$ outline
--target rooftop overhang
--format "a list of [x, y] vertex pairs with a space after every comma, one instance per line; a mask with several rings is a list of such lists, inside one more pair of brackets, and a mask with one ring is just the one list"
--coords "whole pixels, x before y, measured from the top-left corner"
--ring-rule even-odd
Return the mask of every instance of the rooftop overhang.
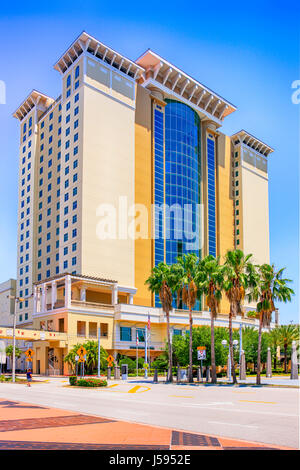
[[242, 131], [236, 133], [231, 136], [232, 141], [235, 145], [243, 143], [257, 152], [267, 157], [270, 154], [275, 150], [266, 144], [255, 137], [246, 131], [244, 130], [240, 130]]
[[70, 67], [83, 52], [88, 52], [124, 73], [132, 78], [137, 79], [141, 76], [144, 71], [142, 67], [137, 64], [96, 39], [85, 32], [82, 32], [79, 37], [75, 40], [67, 50], [54, 65], [54, 69], [57, 70], [63, 75], [69, 67]]
[[224, 118], [236, 110], [235, 106], [205, 86], [152, 51], [148, 50], [141, 56], [137, 59], [136, 63], [144, 68], [145, 71], [140, 81], [141, 86], [149, 88], [157, 86], [166, 95], [174, 98], [187, 104], [196, 109], [202, 118], [212, 120], [221, 125]]
[[46, 110], [55, 100], [52, 98], [33, 89], [31, 92], [13, 114], [13, 117], [17, 118], [21, 122], [27, 114], [36, 106], [39, 106], [39, 109]]
[[59, 274], [56, 275], [51, 277], [34, 283], [34, 285], [38, 286], [44, 284], [49, 284], [53, 281], [59, 281], [64, 280], [68, 276], [74, 281], [83, 281], [87, 283], [91, 283], [95, 284], [104, 285], [108, 286], [117, 285], [118, 281], [114, 280], [103, 278], [92, 276], [77, 274], [73, 274], [66, 272], [65, 273]]

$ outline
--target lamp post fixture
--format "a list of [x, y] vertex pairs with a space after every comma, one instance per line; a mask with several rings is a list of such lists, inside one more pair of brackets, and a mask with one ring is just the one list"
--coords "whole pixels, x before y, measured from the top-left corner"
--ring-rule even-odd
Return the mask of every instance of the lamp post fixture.
[[25, 299], [21, 297], [18, 297], [9, 295], [8, 297], [15, 300], [14, 314], [13, 331], [13, 349], [12, 368], [12, 382], [15, 383], [15, 358], [16, 340], [15, 334], [16, 326], [16, 322], [17, 308], [17, 304], [24, 301]]
[[[228, 365], [229, 371], [228, 378], [230, 382], [232, 379], [232, 373], [231, 368], [232, 370], [231, 363], [231, 357], [230, 350], [230, 346], [228, 343]], [[236, 349], [238, 345], [238, 340], [233, 340], [233, 345], [234, 349]], [[227, 345], [227, 340], [225, 339], [220, 343], [222, 344], [225, 349]]]

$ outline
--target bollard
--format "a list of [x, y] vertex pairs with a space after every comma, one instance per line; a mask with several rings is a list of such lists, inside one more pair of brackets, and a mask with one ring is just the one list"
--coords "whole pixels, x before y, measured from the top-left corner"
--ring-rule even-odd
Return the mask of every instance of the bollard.
[[266, 376], [267, 378], [271, 378], [272, 376], [272, 369], [271, 356], [271, 352], [270, 347], [268, 347], [267, 354], [267, 359], [266, 372]]
[[230, 371], [231, 367], [230, 354], [228, 354], [227, 363], [227, 379], [230, 379], [231, 377], [231, 369]]
[[240, 377], [239, 375], [240, 380], [246, 380], [246, 371], [245, 354], [243, 350], [242, 350], [241, 354], [240, 363]]
[[177, 383], [179, 383], [180, 382], [181, 376], [180, 377], [181, 371], [179, 365], [177, 368]]
[[297, 380], [298, 378], [298, 367], [297, 352], [296, 343], [294, 340], [292, 343], [292, 347], [291, 364], [291, 373], [290, 377], [291, 381], [292, 379]]
[[119, 366], [115, 366], [114, 371], [114, 379], [119, 380], [120, 378], [120, 368]]
[[153, 383], [158, 383], [158, 373], [157, 368], [155, 368], [154, 373]]
[[107, 370], [107, 379], [110, 380], [111, 378], [111, 367], [108, 367]]

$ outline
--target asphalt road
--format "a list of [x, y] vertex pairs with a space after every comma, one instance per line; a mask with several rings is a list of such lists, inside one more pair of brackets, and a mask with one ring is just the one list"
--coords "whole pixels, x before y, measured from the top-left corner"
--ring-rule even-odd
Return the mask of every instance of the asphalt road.
[[270, 444], [299, 448], [299, 389], [256, 387], [211, 386], [207, 387], [186, 385], [156, 384], [142, 380], [132, 380], [128, 383], [111, 381], [108, 389], [83, 389], [69, 388], [67, 379], [59, 378], [51, 378], [46, 383], [33, 383], [31, 389], [22, 384], [0, 384], [0, 397], [12, 400], [16, 400], [84, 413], [130, 421], [216, 435]]

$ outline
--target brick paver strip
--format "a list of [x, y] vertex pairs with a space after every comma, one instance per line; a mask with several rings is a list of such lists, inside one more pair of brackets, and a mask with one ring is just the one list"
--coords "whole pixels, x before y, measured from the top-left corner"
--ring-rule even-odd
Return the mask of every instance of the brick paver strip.
[[57, 427], [80, 425], [106, 423], [115, 422], [115, 420], [111, 420], [103, 418], [84, 415], [77, 415], [73, 416], [64, 416], [58, 417], [21, 419], [15, 420], [6, 420], [0, 421], [0, 432], [15, 431], [30, 429]]
[[[270, 445], [243, 441], [227, 438], [161, 428], [147, 425], [129, 423], [112, 419], [73, 413], [66, 411], [7, 400], [0, 400], [0, 406], [2, 410], [9, 414], [10, 419], [0, 420], [0, 432], [9, 433], [2, 435], [11, 440], [0, 440], [0, 450], [6, 449], [23, 450], [171, 450], [204, 450], [208, 449], [223, 450], [276, 450], [285, 448]], [[42, 408], [32, 412], [37, 418], [26, 417], [31, 411], [20, 410], [22, 408]], [[66, 434], [62, 427], [69, 426], [67, 439], [74, 440], [73, 442], [64, 442]], [[85, 435], [84, 439], [80, 435], [80, 431], [77, 432], [76, 426], [80, 426]], [[22, 415], [16, 420], [17, 415]], [[38, 417], [42, 413], [44, 417]]]
[[48, 409], [47, 407], [36, 405], [32, 405], [22, 404], [18, 402], [8, 401], [0, 401], [0, 406], [2, 406], [5, 408], [20, 408], [39, 409]]
[[39, 442], [17, 441], [6, 441], [0, 440], [0, 450], [169, 450], [169, 445], [141, 445], [119, 444], [89, 444], [71, 443], [49, 442]]
[[217, 438], [211, 437], [204, 435], [199, 434], [195, 434], [184, 432], [172, 431], [172, 445], [189, 446], [203, 446], [207, 447], [208, 446], [219, 447], [220, 443]]

